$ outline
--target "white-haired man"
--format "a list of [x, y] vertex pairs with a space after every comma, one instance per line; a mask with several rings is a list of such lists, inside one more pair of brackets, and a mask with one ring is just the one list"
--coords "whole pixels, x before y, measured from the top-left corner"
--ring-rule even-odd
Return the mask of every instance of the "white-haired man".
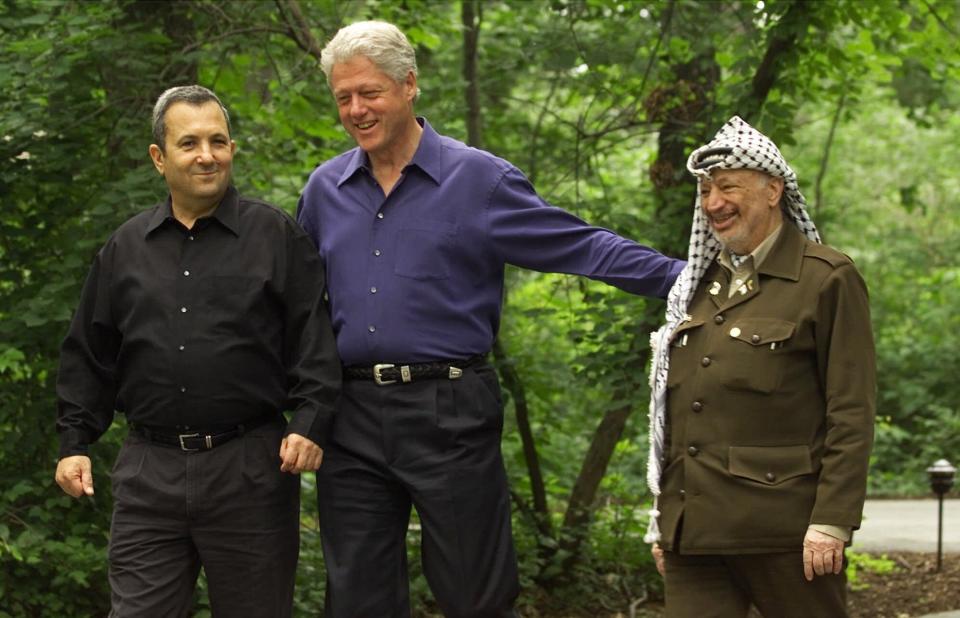
[[655, 359], [652, 371], [651, 446], [648, 480], [657, 500], [648, 537], [666, 585], [666, 611], [671, 618], [699, 617], [744, 618], [753, 603], [765, 617], [845, 617], [844, 546], [861, 521], [875, 406], [874, 352], [866, 286], [848, 257], [821, 244], [815, 227], [807, 215], [795, 175], [771, 140], [734, 116], [707, 145], [692, 152], [687, 166], [700, 182], [687, 265], [668, 297], [667, 324], [653, 335]]
[[522, 173], [508, 162], [437, 133], [413, 108], [418, 93], [415, 51], [397, 27], [383, 22], [361, 22], [341, 29], [323, 50], [321, 63], [338, 107], [341, 121], [359, 147], [321, 165], [311, 176], [301, 198], [298, 219], [315, 240], [326, 263], [333, 324], [346, 374], [343, 395], [318, 478], [320, 518], [328, 578], [327, 616], [402, 617], [410, 616], [405, 539], [412, 505], [417, 509], [422, 527], [422, 559], [425, 575], [445, 617], [510, 617], [519, 588], [511, 530], [510, 498], [500, 448], [503, 415], [497, 376], [485, 359], [499, 326], [504, 265], [585, 275], [636, 293], [663, 297], [684, 264], [596, 227], [542, 201]]

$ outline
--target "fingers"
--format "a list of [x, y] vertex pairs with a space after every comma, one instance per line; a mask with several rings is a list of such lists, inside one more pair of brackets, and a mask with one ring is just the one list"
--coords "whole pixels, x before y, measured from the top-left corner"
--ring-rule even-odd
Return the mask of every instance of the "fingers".
[[803, 560], [804, 576], [807, 581], [812, 581], [815, 575], [820, 576], [828, 574], [839, 574], [843, 567], [843, 553], [844, 541], [812, 529], [806, 533], [803, 544]]
[[281, 471], [297, 474], [304, 471], [314, 471], [318, 469], [322, 461], [323, 451], [317, 444], [305, 437], [295, 434], [291, 434], [282, 441], [280, 453], [282, 462]]
[[298, 456], [298, 450], [292, 446], [287, 438], [284, 438], [281, 443], [280, 455], [281, 461], [281, 471], [286, 472], [294, 472]]
[[819, 551], [815, 549], [812, 552], [812, 567], [814, 574], [822, 576], [825, 572], [824, 567], [824, 555], [823, 550]]
[[92, 496], [94, 492], [91, 465], [89, 457], [81, 455], [62, 458], [58, 463], [54, 479], [64, 492], [73, 497], [79, 497], [83, 495]]
[[657, 570], [661, 576], [665, 576], [664, 555], [663, 551], [658, 544], [653, 544], [651, 547], [651, 552], [654, 558], [655, 564]]
[[85, 461], [87, 465], [81, 467], [81, 474], [80, 481], [83, 493], [88, 496], [94, 495], [93, 478], [89, 458]]

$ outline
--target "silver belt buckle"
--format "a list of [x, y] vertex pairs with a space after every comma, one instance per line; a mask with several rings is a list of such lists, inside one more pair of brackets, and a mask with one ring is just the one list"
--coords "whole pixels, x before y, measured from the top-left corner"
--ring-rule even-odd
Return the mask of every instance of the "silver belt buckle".
[[185, 446], [184, 439], [187, 438], [199, 438], [201, 434], [197, 433], [192, 433], [190, 434], [179, 434], [178, 437], [181, 449], [186, 452], [196, 452], [202, 450], [199, 448], [189, 448]]
[[375, 364], [373, 367], [374, 380], [376, 384], [380, 386], [392, 384], [396, 383], [396, 380], [384, 380], [381, 375], [382, 370], [394, 367], [394, 364], [380, 363], [382, 364]]

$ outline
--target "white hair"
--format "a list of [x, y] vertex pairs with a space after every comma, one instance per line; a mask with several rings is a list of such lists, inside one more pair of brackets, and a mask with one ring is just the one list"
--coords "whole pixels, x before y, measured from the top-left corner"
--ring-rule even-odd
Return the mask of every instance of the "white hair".
[[329, 83], [334, 64], [346, 62], [357, 56], [364, 56], [397, 83], [403, 83], [411, 71], [416, 78], [418, 72], [415, 51], [407, 38], [395, 25], [381, 21], [361, 21], [341, 28], [323, 49], [321, 53], [321, 67]]

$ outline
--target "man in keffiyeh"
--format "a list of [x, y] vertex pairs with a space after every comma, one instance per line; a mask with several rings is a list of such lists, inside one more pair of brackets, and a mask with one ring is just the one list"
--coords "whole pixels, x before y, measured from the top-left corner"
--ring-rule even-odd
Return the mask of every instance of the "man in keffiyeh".
[[691, 153], [687, 168], [699, 179], [687, 265], [669, 294], [666, 324], [652, 336], [653, 350], [649, 483], [656, 500], [648, 536], [666, 585], [666, 610], [669, 617], [744, 617], [753, 603], [765, 617], [846, 617], [844, 549], [861, 520], [875, 407], [875, 364], [867, 294], [863, 280], [847, 255], [822, 245], [792, 171], [773, 142], [736, 116], [727, 122], [711, 142]]

